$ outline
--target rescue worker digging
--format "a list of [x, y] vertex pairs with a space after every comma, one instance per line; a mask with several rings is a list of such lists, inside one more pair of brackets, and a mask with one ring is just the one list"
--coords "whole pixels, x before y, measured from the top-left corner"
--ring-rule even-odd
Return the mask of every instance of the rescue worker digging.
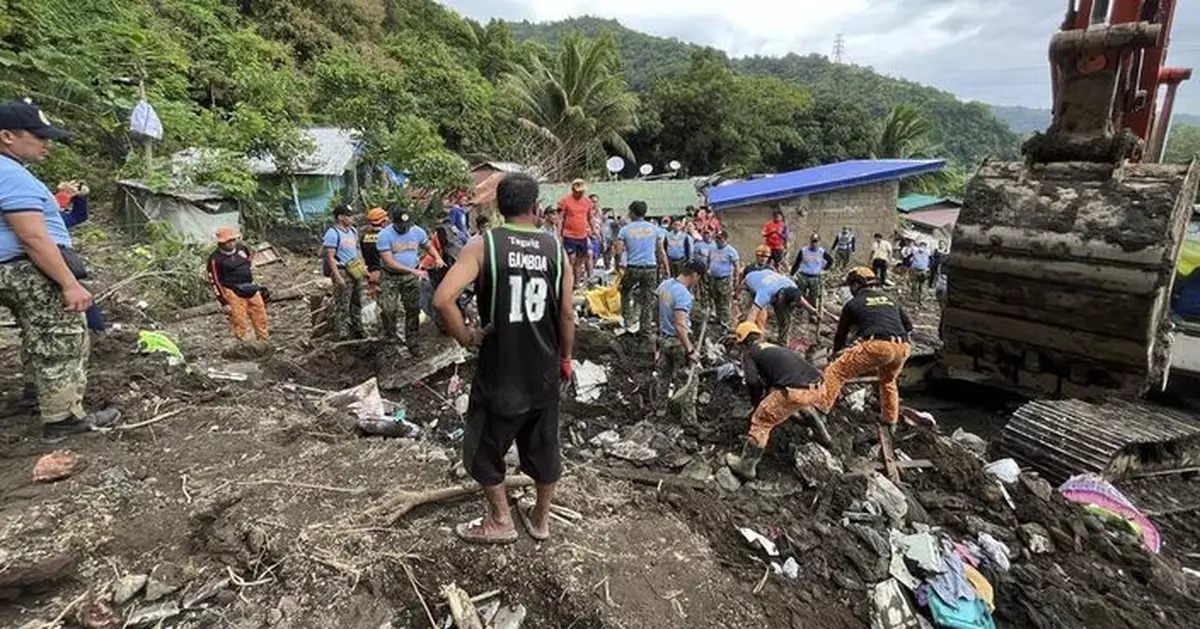
[[381, 256], [383, 272], [378, 303], [382, 337], [386, 341], [397, 341], [397, 326], [401, 309], [404, 317], [405, 329], [404, 339], [411, 356], [418, 358], [422, 356], [419, 341], [421, 282], [429, 277], [427, 272], [418, 267], [421, 254], [432, 255], [435, 268], [445, 266], [440, 256], [430, 245], [430, 240], [422, 227], [413, 225], [407, 212], [397, 208], [392, 215], [393, 225], [380, 233], [377, 244]]
[[792, 279], [769, 269], [746, 273], [743, 284], [753, 297], [753, 301], [745, 320], [753, 322], [761, 329], [766, 330], [767, 318], [766, 308], [769, 304], [774, 311], [776, 322], [776, 334], [775, 339], [779, 344], [786, 345], [789, 339], [791, 323], [795, 306], [798, 301], [810, 312], [815, 313], [815, 309], [808, 302], [801, 298], [799, 289]]
[[[745, 381], [755, 408], [750, 421], [749, 434], [741, 455], [727, 454], [724, 461], [731, 471], [744, 480], [756, 479], [756, 468], [768, 444], [772, 431], [797, 412], [813, 413], [823, 401], [825, 393], [821, 373], [800, 355], [786, 348], [765, 342], [763, 330], [754, 323], [747, 321], [738, 325], [735, 335], [738, 342], [744, 346], [743, 368]], [[818, 417], [817, 426], [824, 426]]]
[[[658, 301], [659, 347], [656, 369], [658, 376], [655, 382], [656, 392], [655, 399], [661, 401], [667, 399], [687, 383], [687, 366], [698, 363], [699, 357], [695, 339], [691, 338], [690, 324], [694, 301], [691, 291], [699, 282], [705, 271], [702, 262], [688, 261], [682, 267], [676, 277], [666, 279], [657, 288]], [[679, 402], [682, 422], [686, 425], [695, 424], [697, 413], [691, 396], [682, 396], [686, 398]]]
[[[470, 393], [463, 446], [464, 470], [482, 485], [489, 509], [484, 519], [456, 526], [457, 536], [473, 543], [511, 543], [517, 539], [504, 482], [506, 474], [505, 455], [515, 440], [522, 470], [536, 481], [537, 501], [529, 510], [518, 504], [518, 512], [530, 535], [539, 541], [549, 538], [549, 509], [562, 468], [559, 438], [559, 402], [561, 381], [570, 379], [574, 338], [573, 275], [559, 240], [537, 228], [538, 183], [526, 174], [510, 174], [497, 185], [497, 203], [506, 223], [469, 242], [433, 297], [435, 306], [445, 319], [450, 334], [463, 346], [479, 346], [478, 365]], [[476, 283], [482, 329], [467, 329], [455, 300], [470, 283]]]
[[[909, 340], [912, 324], [906, 313], [878, 284], [872, 269], [857, 267], [849, 272], [845, 281], [854, 296], [843, 308], [834, 340], [833, 351], [842, 353], [825, 370], [825, 398], [821, 407], [826, 413], [834, 406], [847, 380], [863, 376], [879, 376], [881, 423], [893, 428], [899, 419], [899, 400], [898, 377], [911, 351]], [[851, 328], [856, 328], [856, 341], [847, 348], [846, 344]]]
[[218, 248], [209, 257], [207, 268], [211, 288], [227, 314], [230, 326], [236, 338], [243, 343], [258, 342], [257, 350], [265, 350], [268, 339], [268, 318], [265, 305], [269, 292], [266, 287], [253, 283], [251, 254], [250, 249], [239, 241], [240, 236], [233, 228], [223, 227], [216, 230]]

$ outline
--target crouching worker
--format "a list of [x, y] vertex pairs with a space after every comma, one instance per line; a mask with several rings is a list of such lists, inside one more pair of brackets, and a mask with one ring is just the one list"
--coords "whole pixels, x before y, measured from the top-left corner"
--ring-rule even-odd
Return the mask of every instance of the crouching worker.
[[[479, 346], [477, 366], [470, 393], [463, 444], [463, 465], [469, 475], [481, 484], [489, 508], [483, 520], [458, 525], [455, 533], [465, 541], [476, 543], [512, 543], [518, 536], [511, 517], [505, 485], [505, 455], [515, 441], [522, 471], [535, 479], [537, 498], [532, 508], [519, 507], [519, 515], [534, 540], [549, 538], [549, 509], [562, 469], [559, 435], [560, 384], [571, 377], [574, 323], [572, 270], [559, 239], [537, 228], [538, 183], [526, 174], [516, 173], [507, 175], [497, 186], [496, 199], [505, 223], [468, 242], [435, 293], [434, 305], [445, 320], [448, 332], [464, 347]], [[464, 288], [475, 283], [482, 328], [468, 328], [456, 303]]]
[[269, 289], [253, 282], [251, 252], [239, 239], [240, 235], [232, 227], [221, 227], [216, 230], [217, 248], [209, 257], [207, 268], [211, 288], [227, 314], [230, 326], [236, 338], [245, 343], [256, 341], [265, 349], [268, 339], [268, 319], [265, 304], [269, 296]]
[[765, 330], [767, 325], [767, 314], [766, 309], [770, 304], [775, 314], [777, 332], [776, 341], [785, 346], [789, 340], [794, 308], [797, 302], [801, 302], [808, 311], [815, 312], [815, 308], [802, 298], [798, 287], [794, 280], [771, 269], [765, 269], [747, 273], [743, 280], [746, 291], [752, 295], [752, 302], [745, 320], [754, 323], [761, 329]]
[[[866, 267], [856, 267], [847, 274], [846, 283], [854, 296], [843, 306], [834, 340], [833, 351], [842, 353], [825, 370], [825, 398], [821, 409], [828, 412], [836, 402], [846, 382], [857, 377], [874, 375], [879, 377], [881, 416], [881, 423], [893, 427], [899, 419], [899, 400], [898, 377], [911, 351], [909, 336], [913, 327], [905, 311], [878, 285], [874, 272]], [[847, 348], [847, 339], [852, 328], [856, 329], [855, 342]]]
[[[705, 270], [703, 263], [696, 261], [685, 261], [676, 276], [663, 281], [656, 290], [659, 301], [659, 349], [656, 367], [659, 376], [655, 383], [657, 401], [663, 402], [667, 401], [669, 386], [677, 394], [687, 381], [687, 367], [699, 361], [696, 339], [691, 338], [690, 326], [694, 301], [691, 291], [697, 286]], [[696, 412], [694, 401], [690, 395], [683, 395], [679, 402], [681, 418], [685, 425], [695, 424]]]
[[744, 480], [756, 479], [756, 468], [765, 450], [773, 430], [797, 412], [809, 414], [822, 403], [825, 393], [821, 373], [800, 355], [786, 348], [765, 342], [763, 330], [753, 322], [747, 321], [738, 325], [735, 334], [737, 341], [744, 346], [743, 368], [745, 381], [755, 408], [751, 417], [748, 438], [741, 455], [727, 454], [725, 460], [731, 471]]

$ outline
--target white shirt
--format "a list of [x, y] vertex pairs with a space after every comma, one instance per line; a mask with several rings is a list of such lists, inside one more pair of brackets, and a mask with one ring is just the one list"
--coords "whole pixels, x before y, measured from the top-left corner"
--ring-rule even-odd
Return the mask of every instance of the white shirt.
[[877, 242], [873, 241], [872, 246], [872, 259], [880, 259], [890, 263], [891, 259], [892, 249], [892, 244], [886, 240], [881, 240]]

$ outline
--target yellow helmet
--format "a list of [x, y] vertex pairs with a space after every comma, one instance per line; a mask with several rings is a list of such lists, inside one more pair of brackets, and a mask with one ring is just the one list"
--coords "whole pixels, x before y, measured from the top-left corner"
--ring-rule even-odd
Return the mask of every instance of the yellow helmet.
[[755, 256], [765, 256], [769, 257], [771, 254], [770, 248], [765, 245], [759, 245], [755, 250]]
[[876, 280], [876, 276], [871, 268], [859, 266], [851, 269], [845, 279], [845, 283], [848, 284], [855, 281], [871, 282]]
[[747, 337], [752, 334], [756, 334], [763, 336], [764, 334], [760, 327], [755, 323], [750, 321], [746, 321], [741, 323], [736, 327], [735, 334], [736, 339], [738, 343], [744, 342]]

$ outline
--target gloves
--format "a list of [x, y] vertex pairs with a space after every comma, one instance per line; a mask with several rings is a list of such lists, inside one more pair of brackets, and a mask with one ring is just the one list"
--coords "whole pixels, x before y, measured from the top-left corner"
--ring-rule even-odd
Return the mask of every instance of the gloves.
[[573, 374], [573, 361], [569, 358], [560, 358], [560, 376], [563, 381], [569, 381]]

